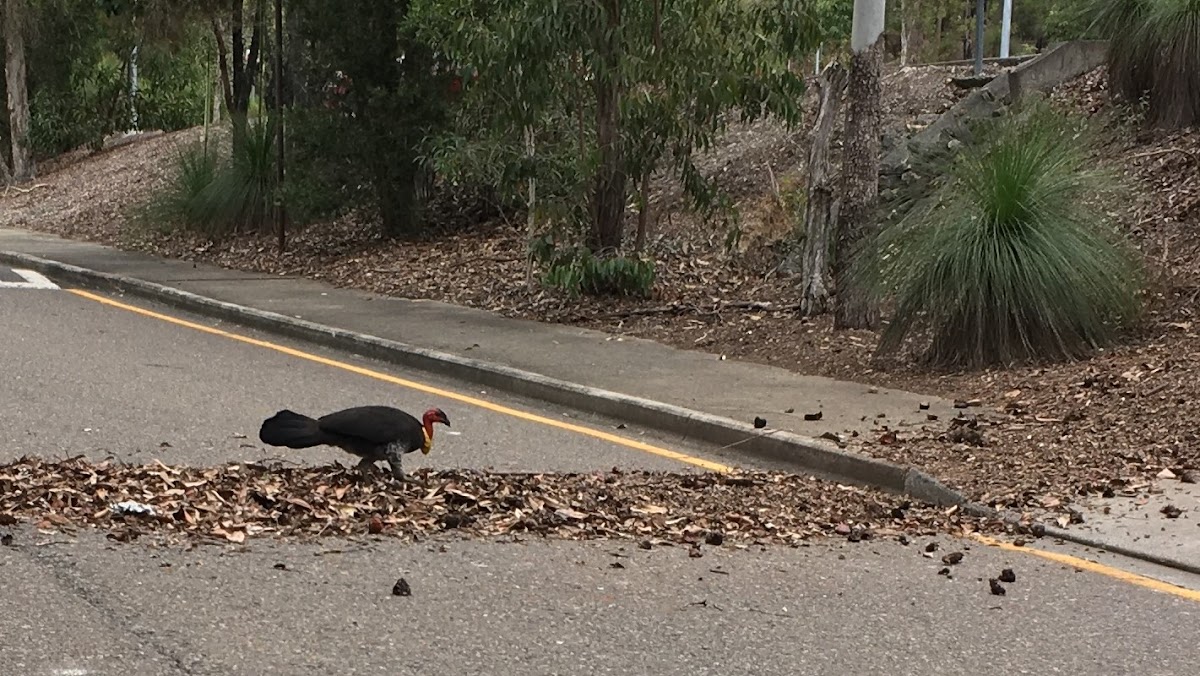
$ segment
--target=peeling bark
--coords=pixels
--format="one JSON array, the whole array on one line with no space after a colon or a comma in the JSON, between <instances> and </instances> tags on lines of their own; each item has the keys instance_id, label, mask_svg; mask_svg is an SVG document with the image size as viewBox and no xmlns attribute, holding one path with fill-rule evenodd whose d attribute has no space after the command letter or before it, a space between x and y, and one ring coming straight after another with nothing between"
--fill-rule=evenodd
<instances>
[{"instance_id":1,"label":"peeling bark","mask_svg":"<svg viewBox=\"0 0 1200 676\"><path fill-rule=\"evenodd\" d=\"M227 111L232 111L234 107L233 92L229 67L228 50L224 39L223 28L218 18L213 18L211 23L218 54L218 66L221 94Z\"/></svg>"},{"instance_id":2,"label":"peeling bark","mask_svg":"<svg viewBox=\"0 0 1200 676\"><path fill-rule=\"evenodd\" d=\"M839 206L835 192L834 177L829 157L829 152L836 118L840 109L841 96L847 82L847 73L839 63L835 62L825 68L818 83L819 109L812 136L808 160L808 193L804 225L804 246L801 273L802 298L800 310L805 317L827 312L830 298L829 261L830 234L836 230Z\"/></svg>"},{"instance_id":3,"label":"peeling bark","mask_svg":"<svg viewBox=\"0 0 1200 676\"><path fill-rule=\"evenodd\" d=\"M837 243L833 268L836 288L834 327L838 329L850 328L869 329L877 325L879 315L867 292L849 279L851 259L860 253L860 247L870 243L878 226L874 211L877 202L879 183L882 111L881 98L881 73L883 50L882 35L867 48L852 54L848 86L848 101L845 128L845 147L842 164L842 198L839 216Z\"/></svg>"},{"instance_id":4,"label":"peeling bark","mask_svg":"<svg viewBox=\"0 0 1200 676\"><path fill-rule=\"evenodd\" d=\"M650 172L646 171L642 175L640 183L640 206L638 216L635 244L635 251L641 253L644 249L648 235L650 215L651 213L649 183L650 177Z\"/></svg>"},{"instance_id":5,"label":"peeling bark","mask_svg":"<svg viewBox=\"0 0 1200 676\"><path fill-rule=\"evenodd\" d=\"M30 141L30 115L28 99L24 26L26 14L26 0L6 0L5 5L4 27L5 33L5 65L7 100L12 158L11 180L17 182L28 181L34 177L34 166Z\"/></svg>"},{"instance_id":6,"label":"peeling bark","mask_svg":"<svg viewBox=\"0 0 1200 676\"><path fill-rule=\"evenodd\" d=\"M923 37L921 29L921 0L901 0L901 44L900 63L901 67L909 65L914 58L919 58Z\"/></svg>"}]
</instances>

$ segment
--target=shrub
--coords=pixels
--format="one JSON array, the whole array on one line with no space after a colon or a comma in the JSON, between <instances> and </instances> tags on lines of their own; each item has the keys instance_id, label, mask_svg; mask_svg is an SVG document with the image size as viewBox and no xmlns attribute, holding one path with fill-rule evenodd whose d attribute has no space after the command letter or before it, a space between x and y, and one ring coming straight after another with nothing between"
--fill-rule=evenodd
<instances>
[{"instance_id":1,"label":"shrub","mask_svg":"<svg viewBox=\"0 0 1200 676\"><path fill-rule=\"evenodd\" d=\"M618 256L608 257L597 257L589 250L582 247L549 254L535 246L537 256L546 259L547 264L543 279L545 285L565 292L573 298L583 294L598 296L620 296L649 297L655 278L655 269L652 261L639 258Z\"/></svg>"},{"instance_id":2,"label":"shrub","mask_svg":"<svg viewBox=\"0 0 1200 676\"><path fill-rule=\"evenodd\" d=\"M897 350L906 338L924 329L929 343L924 357L932 363L953 366L978 366L1024 360L1073 358L1112 341L1120 329L1137 315L1141 274L1135 254L1085 201L1109 185L1105 174L1085 168L1086 158L1080 129L1042 103L991 123L949 161L932 196L914 206L894 225L884 228L874 246L879 256L871 266L865 257L855 262L855 275L877 283L876 290L895 296L895 313L879 342L879 353Z\"/></svg>"},{"instance_id":3,"label":"shrub","mask_svg":"<svg viewBox=\"0 0 1200 676\"><path fill-rule=\"evenodd\" d=\"M1200 120L1200 0L1089 0L1087 8L1097 33L1110 41L1107 65L1111 90L1132 103L1146 99L1148 104L1147 121L1153 124L1175 127L1189 126Z\"/></svg>"}]
</instances>

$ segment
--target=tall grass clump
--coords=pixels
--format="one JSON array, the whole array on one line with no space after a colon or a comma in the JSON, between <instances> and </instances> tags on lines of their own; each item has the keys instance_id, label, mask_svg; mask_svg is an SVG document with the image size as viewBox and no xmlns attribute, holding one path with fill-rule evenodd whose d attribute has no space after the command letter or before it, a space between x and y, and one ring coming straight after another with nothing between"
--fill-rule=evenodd
<instances>
[{"instance_id":1,"label":"tall grass clump","mask_svg":"<svg viewBox=\"0 0 1200 676\"><path fill-rule=\"evenodd\" d=\"M1107 67L1111 90L1126 101L1137 103L1144 100L1147 104L1147 122L1168 127L1183 127L1200 123L1200 0L1088 0L1085 8L1097 33L1109 41Z\"/></svg>"},{"instance_id":2,"label":"tall grass clump","mask_svg":"<svg viewBox=\"0 0 1200 676\"><path fill-rule=\"evenodd\" d=\"M214 238L220 238L244 230L265 230L270 224L275 195L274 156L274 135L270 123L259 120L250 123L244 142L233 148L231 157L221 158L218 153L218 144L206 135L203 140L184 147L178 155L174 173L164 188L153 196L136 217L145 226L162 231L180 228Z\"/></svg>"},{"instance_id":3,"label":"tall grass clump","mask_svg":"<svg viewBox=\"0 0 1200 676\"><path fill-rule=\"evenodd\" d=\"M243 142L234 146L231 159L218 169L210 183L195 196L187 211L188 222L212 237L242 230L263 230L269 226L274 197L274 139L273 124L258 118L251 121Z\"/></svg>"},{"instance_id":4,"label":"tall grass clump","mask_svg":"<svg viewBox=\"0 0 1200 676\"><path fill-rule=\"evenodd\" d=\"M1088 169L1084 130L1041 103L986 123L957 154L948 158L930 196L914 205L894 225L884 228L873 246L874 258L854 261L858 280L894 302L894 313L877 346L880 353L897 352L908 337L927 341L924 358L933 365L967 367L1075 358L1112 342L1138 313L1141 272L1136 253L1087 201L1110 188L1107 174Z\"/></svg>"}]
</instances>

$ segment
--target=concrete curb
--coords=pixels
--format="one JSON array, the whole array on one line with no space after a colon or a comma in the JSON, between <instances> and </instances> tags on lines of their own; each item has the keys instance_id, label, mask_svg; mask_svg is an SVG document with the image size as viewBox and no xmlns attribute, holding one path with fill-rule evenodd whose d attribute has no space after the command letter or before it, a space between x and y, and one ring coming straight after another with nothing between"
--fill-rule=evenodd
<instances>
[{"instance_id":1,"label":"concrete curb","mask_svg":"<svg viewBox=\"0 0 1200 676\"><path fill-rule=\"evenodd\" d=\"M1169 557L1138 550L1085 535L1056 527L1046 526L1045 537L1059 539L1095 549L1143 561L1193 574L1200 575L1200 565L1183 561Z\"/></svg>"},{"instance_id":2,"label":"concrete curb","mask_svg":"<svg viewBox=\"0 0 1200 676\"><path fill-rule=\"evenodd\" d=\"M562 406L579 409L718 446L737 445L739 452L761 459L784 463L824 478L881 489L935 505L957 505L968 512L981 515L990 512L921 471L839 449L815 439L783 431L762 431L742 422L655 401L551 378L537 373L432 350L201 296L172 287L9 251L0 251L0 262L36 270L59 281L97 289L114 291L168 304L201 315L350 352L405 367L461 380Z\"/></svg>"}]
</instances>

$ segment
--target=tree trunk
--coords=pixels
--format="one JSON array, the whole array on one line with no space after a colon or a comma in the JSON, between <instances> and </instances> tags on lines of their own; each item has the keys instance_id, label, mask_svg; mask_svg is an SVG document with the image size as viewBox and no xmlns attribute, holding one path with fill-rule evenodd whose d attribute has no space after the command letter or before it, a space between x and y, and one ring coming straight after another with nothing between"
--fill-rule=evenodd
<instances>
[{"instance_id":1,"label":"tree trunk","mask_svg":"<svg viewBox=\"0 0 1200 676\"><path fill-rule=\"evenodd\" d=\"M829 151L834 128L847 78L846 72L838 62L833 62L824 70L818 83L819 109L812 136L808 161L808 195L804 227L805 238L801 274L802 293L801 312L808 317L827 311L829 302L829 262L830 234L836 231L839 205L836 198L833 173L830 166Z\"/></svg>"},{"instance_id":2,"label":"tree trunk","mask_svg":"<svg viewBox=\"0 0 1200 676\"><path fill-rule=\"evenodd\" d=\"M588 243L594 251L619 250L622 242L627 178L624 173L620 124L620 104L622 92L622 78L620 72L620 0L603 0L608 20L605 29L599 31L597 43L601 63L595 75L597 106L597 143L600 159L596 177L593 199L593 224Z\"/></svg>"},{"instance_id":3,"label":"tree trunk","mask_svg":"<svg viewBox=\"0 0 1200 676\"><path fill-rule=\"evenodd\" d=\"M532 246L536 231L537 183L537 176L528 176L528 192L526 244L527 249L526 264L526 285L529 290L534 290L534 251ZM530 162L528 166L532 166L536 150L536 139L534 129L530 124L524 127L524 137L525 159Z\"/></svg>"},{"instance_id":4,"label":"tree trunk","mask_svg":"<svg viewBox=\"0 0 1200 676\"><path fill-rule=\"evenodd\" d=\"M910 64L914 59L919 61L923 38L921 27L921 0L901 0L901 48L900 63L902 67Z\"/></svg>"},{"instance_id":5,"label":"tree trunk","mask_svg":"<svg viewBox=\"0 0 1200 676\"><path fill-rule=\"evenodd\" d=\"M219 59L227 108L232 125L233 151L235 155L244 147L248 133L248 113L250 99L259 69L259 53L265 25L264 0L253 0L253 23L249 46L245 44L244 0L231 0L230 50L227 55L219 23L214 19L213 28L217 41Z\"/></svg>"},{"instance_id":6,"label":"tree trunk","mask_svg":"<svg viewBox=\"0 0 1200 676\"><path fill-rule=\"evenodd\" d=\"M842 195L834 269L836 295L834 328L874 328L878 321L878 311L866 290L849 276L853 257L868 254L877 227L875 209L878 193L880 164L882 108L881 103L881 72L883 52L883 0L856 0L851 63L848 86L848 102L845 126L845 145L842 164Z\"/></svg>"},{"instance_id":7,"label":"tree trunk","mask_svg":"<svg viewBox=\"0 0 1200 676\"><path fill-rule=\"evenodd\" d=\"M218 55L218 71L219 87L221 98L227 111L232 111L234 107L233 91L231 81L228 53L221 24L218 18L213 18L211 24ZM218 115L214 114L214 121L218 119Z\"/></svg>"},{"instance_id":8,"label":"tree trunk","mask_svg":"<svg viewBox=\"0 0 1200 676\"><path fill-rule=\"evenodd\" d=\"M5 66L7 99L12 158L12 180L18 183L28 181L34 177L34 168L30 138L30 113L28 103L24 25L26 18L26 0L6 0L4 21L6 56Z\"/></svg>"},{"instance_id":9,"label":"tree trunk","mask_svg":"<svg viewBox=\"0 0 1200 676\"><path fill-rule=\"evenodd\" d=\"M648 169L642 174L640 182L640 203L635 242L635 251L641 253L644 249L648 234L651 211L649 189L650 173Z\"/></svg>"}]
</instances>

